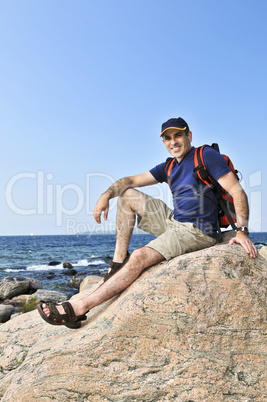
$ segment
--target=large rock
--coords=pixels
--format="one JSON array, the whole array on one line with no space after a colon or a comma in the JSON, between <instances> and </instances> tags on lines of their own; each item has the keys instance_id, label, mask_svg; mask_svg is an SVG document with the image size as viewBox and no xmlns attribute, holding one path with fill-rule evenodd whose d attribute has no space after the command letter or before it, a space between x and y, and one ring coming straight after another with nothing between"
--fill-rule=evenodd
<instances>
[{"instance_id":1,"label":"large rock","mask_svg":"<svg viewBox=\"0 0 267 402\"><path fill-rule=\"evenodd\" d=\"M25 305L28 301L29 297L33 297L30 295L18 295L20 296L13 297L10 302L14 306L17 311L22 312Z\"/></svg>"},{"instance_id":2,"label":"large rock","mask_svg":"<svg viewBox=\"0 0 267 402\"><path fill-rule=\"evenodd\" d=\"M38 281L31 278L5 277L0 283L0 300L10 299L16 296L18 296L24 294L30 294L34 293L38 289L42 289L42 284Z\"/></svg>"},{"instance_id":3,"label":"large rock","mask_svg":"<svg viewBox=\"0 0 267 402\"><path fill-rule=\"evenodd\" d=\"M16 313L14 306L10 305L0 305L0 323L4 323L9 320L12 314Z\"/></svg>"},{"instance_id":4,"label":"large rock","mask_svg":"<svg viewBox=\"0 0 267 402\"><path fill-rule=\"evenodd\" d=\"M46 290L42 289L38 289L33 295L29 297L27 301L30 302L33 297L36 302L39 302L43 300L49 302L58 302L60 303L65 301L69 298L64 293L56 291Z\"/></svg>"},{"instance_id":5,"label":"large rock","mask_svg":"<svg viewBox=\"0 0 267 402\"><path fill-rule=\"evenodd\" d=\"M267 262L261 255L255 260L251 259L238 244L232 246L223 244L175 258L169 262L156 265L147 270L123 293L88 313L88 319L79 330L70 330L65 327L50 326L40 319L36 311L25 314L11 320L0 327L0 384L1 402L20 401L152 401L203 401L208 402L267 401L266 376L266 296ZM92 290L84 290L74 298L83 297Z\"/></svg>"},{"instance_id":6,"label":"large rock","mask_svg":"<svg viewBox=\"0 0 267 402\"><path fill-rule=\"evenodd\" d=\"M11 302L18 312L26 312L28 307L32 310L36 308L36 304L41 301L43 300L49 302L63 302L67 300L69 298L65 294L61 292L41 289L38 289L34 294L28 295L22 295L12 298Z\"/></svg>"},{"instance_id":7,"label":"large rock","mask_svg":"<svg viewBox=\"0 0 267 402\"><path fill-rule=\"evenodd\" d=\"M103 277L96 275L92 275L88 276L81 282L79 290L81 292L85 290L89 290L93 291L94 290L99 286L99 282L103 279Z\"/></svg>"}]
</instances>

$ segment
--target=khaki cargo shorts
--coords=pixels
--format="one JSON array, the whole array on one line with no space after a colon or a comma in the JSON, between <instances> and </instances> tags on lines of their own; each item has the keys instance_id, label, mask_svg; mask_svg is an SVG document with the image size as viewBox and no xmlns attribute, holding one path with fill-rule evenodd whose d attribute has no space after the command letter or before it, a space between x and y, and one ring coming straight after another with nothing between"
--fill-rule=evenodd
<instances>
[{"instance_id":1,"label":"khaki cargo shorts","mask_svg":"<svg viewBox=\"0 0 267 402\"><path fill-rule=\"evenodd\" d=\"M157 237L157 238L148 243L147 246L154 249L163 255L167 261L179 255L205 248L212 246L216 244L216 239L213 238L205 234L192 223L183 222L179 222L174 219L172 210L162 201L146 195L145 211L143 217L138 216L137 226L141 229Z\"/></svg>"}]
</instances>

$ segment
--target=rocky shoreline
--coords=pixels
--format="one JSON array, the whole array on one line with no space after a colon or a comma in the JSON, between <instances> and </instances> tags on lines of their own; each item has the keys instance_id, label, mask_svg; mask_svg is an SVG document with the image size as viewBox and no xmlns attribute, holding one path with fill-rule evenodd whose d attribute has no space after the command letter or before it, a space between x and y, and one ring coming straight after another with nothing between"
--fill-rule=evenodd
<instances>
[{"instance_id":1,"label":"rocky shoreline","mask_svg":"<svg viewBox=\"0 0 267 402\"><path fill-rule=\"evenodd\" d=\"M32 278L24 277L25 278L7 277L0 281L0 325L14 318L23 313L36 309L36 304L42 300L61 303L68 300L68 296L62 292L53 290L44 290L42 283ZM69 282L69 288L76 289L76 293L80 291L80 287L85 278L87 278L85 283L97 283L101 278L101 276L91 275L89 277L83 276L76 276L77 272L73 268L72 264L66 261L62 265L65 270L64 274L72 276ZM232 231L228 232L225 232L224 238L222 244L226 244L233 235ZM267 247L263 246L260 250L261 255L267 260ZM52 266L60 264L62 262L55 261L51 261L48 265Z\"/></svg>"},{"instance_id":2,"label":"rocky shoreline","mask_svg":"<svg viewBox=\"0 0 267 402\"><path fill-rule=\"evenodd\" d=\"M23 313L25 313L35 309L38 302L45 300L49 302L62 302L68 300L69 297L63 292L52 290L44 290L41 282L32 278L24 277L7 277L0 281L0 325L14 318ZM73 275L69 282L69 287L76 290L77 293L83 280L85 279L85 276L76 276L77 273L69 262L64 262L63 265L64 270L63 275ZM52 266L60 264L59 262L53 262L53 261L48 264ZM97 277L99 281L102 277ZM94 275L92 277L97 278Z\"/></svg>"}]
</instances>

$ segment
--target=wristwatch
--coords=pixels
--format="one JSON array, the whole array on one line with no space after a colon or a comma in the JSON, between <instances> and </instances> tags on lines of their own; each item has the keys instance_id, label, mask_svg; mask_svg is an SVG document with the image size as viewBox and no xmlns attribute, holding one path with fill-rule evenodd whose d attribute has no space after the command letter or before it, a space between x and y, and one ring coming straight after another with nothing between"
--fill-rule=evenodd
<instances>
[{"instance_id":1,"label":"wristwatch","mask_svg":"<svg viewBox=\"0 0 267 402\"><path fill-rule=\"evenodd\" d=\"M240 226L242 227L238 227L237 230L237 231L241 231L248 235L249 235L249 232L248 227L244 226Z\"/></svg>"}]
</instances>

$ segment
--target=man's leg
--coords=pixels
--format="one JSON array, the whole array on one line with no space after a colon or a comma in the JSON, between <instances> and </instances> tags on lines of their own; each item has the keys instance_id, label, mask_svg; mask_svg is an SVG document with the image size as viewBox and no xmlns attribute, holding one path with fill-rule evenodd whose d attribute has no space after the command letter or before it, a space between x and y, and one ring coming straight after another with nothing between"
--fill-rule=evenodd
<instances>
[{"instance_id":1,"label":"man's leg","mask_svg":"<svg viewBox=\"0 0 267 402\"><path fill-rule=\"evenodd\" d=\"M115 274L110 279L91 294L81 299L71 301L72 306L76 315L82 315L89 310L110 299L124 290L140 275L143 270L165 259L159 252L149 247L146 246L133 251L129 260L120 271ZM43 312L49 317L49 308L43 304ZM64 310L62 306L57 306L60 313L63 314Z\"/></svg>"},{"instance_id":2,"label":"man's leg","mask_svg":"<svg viewBox=\"0 0 267 402\"><path fill-rule=\"evenodd\" d=\"M144 193L134 189L128 189L119 197L118 202L118 206L116 222L116 243L113 260L115 262L121 263L126 256L129 244L135 223L136 218L136 214L142 217L145 209L145 202L146 198Z\"/></svg>"},{"instance_id":3,"label":"man's leg","mask_svg":"<svg viewBox=\"0 0 267 402\"><path fill-rule=\"evenodd\" d=\"M71 302L73 308L76 315L81 315L96 306L108 300L128 287L140 274L144 269L165 259L164 256L154 249L145 246L134 251L125 265L105 283L100 282L101 286L88 296L79 300ZM128 189L120 196L118 202L116 244L115 251L113 260L117 262L122 262L126 255L135 222L136 214L141 218L144 214L146 199L146 195L136 189ZM47 306L43 305L43 312L49 317L49 310ZM64 313L63 307L57 306L60 313Z\"/></svg>"}]
</instances>

